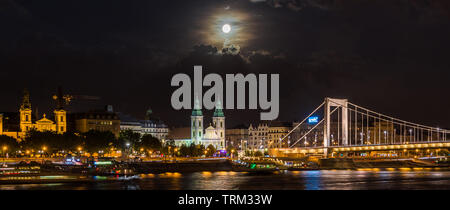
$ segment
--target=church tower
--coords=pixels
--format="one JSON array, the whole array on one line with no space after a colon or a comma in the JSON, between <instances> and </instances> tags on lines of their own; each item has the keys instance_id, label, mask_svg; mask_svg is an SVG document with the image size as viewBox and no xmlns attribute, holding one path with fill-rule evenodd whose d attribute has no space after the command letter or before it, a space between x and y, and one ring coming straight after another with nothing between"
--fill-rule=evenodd
<instances>
[{"instance_id":1,"label":"church tower","mask_svg":"<svg viewBox=\"0 0 450 210\"><path fill-rule=\"evenodd\" d=\"M20 113L20 128L22 132L25 132L31 129L32 127L32 112L30 99L30 95L28 91L25 88L21 106L19 111Z\"/></svg>"},{"instance_id":2,"label":"church tower","mask_svg":"<svg viewBox=\"0 0 450 210\"><path fill-rule=\"evenodd\" d=\"M64 109L65 102L66 103L68 103L68 98L67 94L65 97L63 94L62 88L63 87L59 86L57 91L57 95L53 96L56 101L56 109L54 110L54 114L56 126L56 132L59 134L65 133L67 130L67 125L66 112Z\"/></svg>"},{"instance_id":3,"label":"church tower","mask_svg":"<svg viewBox=\"0 0 450 210\"><path fill-rule=\"evenodd\" d=\"M216 132L221 141L221 143L220 143L222 148L225 148L225 117L223 111L222 105L220 99L219 99L216 104L215 111L213 115L213 123L216 130Z\"/></svg>"},{"instance_id":4,"label":"church tower","mask_svg":"<svg viewBox=\"0 0 450 210\"><path fill-rule=\"evenodd\" d=\"M0 113L0 135L3 135L3 114Z\"/></svg>"},{"instance_id":5,"label":"church tower","mask_svg":"<svg viewBox=\"0 0 450 210\"><path fill-rule=\"evenodd\" d=\"M194 108L192 112L191 119L191 137L192 143L199 144L201 144L201 141L203 137L203 117L201 109L199 100L197 96L196 95L195 101Z\"/></svg>"},{"instance_id":6,"label":"church tower","mask_svg":"<svg viewBox=\"0 0 450 210\"><path fill-rule=\"evenodd\" d=\"M67 124L66 115L66 111L62 109L57 109L53 111L55 112L54 113L56 125L56 129L57 133L61 134L66 132L67 130Z\"/></svg>"}]
</instances>

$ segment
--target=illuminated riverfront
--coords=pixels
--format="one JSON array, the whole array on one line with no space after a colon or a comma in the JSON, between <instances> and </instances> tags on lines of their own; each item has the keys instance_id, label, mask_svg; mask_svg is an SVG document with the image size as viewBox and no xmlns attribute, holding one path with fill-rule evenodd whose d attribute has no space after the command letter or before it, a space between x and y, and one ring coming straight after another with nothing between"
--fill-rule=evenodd
<instances>
[{"instance_id":1,"label":"illuminated riverfront","mask_svg":"<svg viewBox=\"0 0 450 210\"><path fill-rule=\"evenodd\" d=\"M407 190L450 190L450 50L450 0L385 0L369 1L307 0L170 0L164 1L86 0L69 1L53 0L39 1L7 0L0 3L0 190L142 190L143 198L126 198L114 193L103 199L95 196L59 194L65 197L47 196L39 202L32 201L35 194L17 197L31 201L18 203L14 208L22 208L21 203L29 203L36 206L49 203L58 208L66 208L74 202L86 207L87 202L114 205L120 201L128 202L128 209L141 200L148 209L155 203L180 207L209 207L225 196L247 207L269 207L264 204L255 204L252 199L272 195L274 205L289 204L299 207L311 204L321 207L325 204L348 206L347 201L384 197L371 203L409 203L424 201L430 205L443 198L408 197L408 202L386 195L362 195L364 199L353 199L353 195L324 196L299 190ZM274 190L298 190L283 197ZM235 192L199 192L195 190L239 190ZM54 201L68 202L58 206ZM314 202L308 195L319 200Z\"/></svg>"}]
</instances>

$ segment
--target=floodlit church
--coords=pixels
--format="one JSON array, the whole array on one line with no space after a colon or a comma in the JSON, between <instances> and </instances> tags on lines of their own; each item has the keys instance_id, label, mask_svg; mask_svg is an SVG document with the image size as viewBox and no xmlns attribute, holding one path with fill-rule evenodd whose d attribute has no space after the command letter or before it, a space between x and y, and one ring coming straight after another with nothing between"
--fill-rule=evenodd
<instances>
[{"instance_id":1,"label":"floodlit church","mask_svg":"<svg viewBox=\"0 0 450 210\"><path fill-rule=\"evenodd\" d=\"M58 106L54 111L54 121L46 117L45 113L41 119L36 119L37 117L33 117L31 105L29 92L25 90L21 106L20 105L19 113L0 113L0 135L4 135L9 136L15 138L19 140L24 138L27 131L34 129L38 131L53 131L61 134L67 132L66 111L61 107L63 106Z\"/></svg>"},{"instance_id":2,"label":"floodlit church","mask_svg":"<svg viewBox=\"0 0 450 210\"><path fill-rule=\"evenodd\" d=\"M177 146L186 145L188 146L193 143L197 145L201 144L206 147L211 144L217 149L221 150L225 148L225 118L220 100L217 102L213 116L211 124L204 130L204 120L203 115L198 98L196 98L195 101L194 108L191 115L190 136L192 137L189 139L174 139L175 145Z\"/></svg>"}]
</instances>

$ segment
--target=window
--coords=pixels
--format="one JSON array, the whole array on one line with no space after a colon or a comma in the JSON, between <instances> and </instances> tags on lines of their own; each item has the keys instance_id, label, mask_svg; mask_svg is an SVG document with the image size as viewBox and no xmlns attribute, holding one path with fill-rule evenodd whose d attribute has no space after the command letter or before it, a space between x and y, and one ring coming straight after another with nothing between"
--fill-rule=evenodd
<instances>
[{"instance_id":1,"label":"window","mask_svg":"<svg viewBox=\"0 0 450 210\"><path fill-rule=\"evenodd\" d=\"M25 115L25 121L29 121L29 115Z\"/></svg>"},{"instance_id":2,"label":"window","mask_svg":"<svg viewBox=\"0 0 450 210\"><path fill-rule=\"evenodd\" d=\"M193 137L195 137L195 131L193 131Z\"/></svg>"},{"instance_id":3,"label":"window","mask_svg":"<svg viewBox=\"0 0 450 210\"><path fill-rule=\"evenodd\" d=\"M199 131L198 135L199 133L199 137L203 136L201 135L201 131Z\"/></svg>"},{"instance_id":4,"label":"window","mask_svg":"<svg viewBox=\"0 0 450 210\"><path fill-rule=\"evenodd\" d=\"M64 131L64 127L62 125L60 128L61 133L62 132Z\"/></svg>"},{"instance_id":5,"label":"window","mask_svg":"<svg viewBox=\"0 0 450 210\"><path fill-rule=\"evenodd\" d=\"M64 117L62 116L60 116L60 121L63 122L64 122Z\"/></svg>"},{"instance_id":6,"label":"window","mask_svg":"<svg viewBox=\"0 0 450 210\"><path fill-rule=\"evenodd\" d=\"M220 122L220 127L223 128L223 122Z\"/></svg>"}]
</instances>

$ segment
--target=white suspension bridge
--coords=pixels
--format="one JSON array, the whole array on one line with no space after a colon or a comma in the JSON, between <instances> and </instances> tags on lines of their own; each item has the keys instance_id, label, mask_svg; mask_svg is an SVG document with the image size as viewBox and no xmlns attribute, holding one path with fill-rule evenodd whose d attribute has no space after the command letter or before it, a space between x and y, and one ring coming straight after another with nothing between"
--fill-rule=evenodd
<instances>
[{"instance_id":1,"label":"white suspension bridge","mask_svg":"<svg viewBox=\"0 0 450 210\"><path fill-rule=\"evenodd\" d=\"M439 152L450 148L449 130L440 128L427 126L399 119L379 113L352 103L345 99L325 98L324 102L317 107L316 109L278 141L276 148L269 149L272 156L281 157L312 155L319 155L324 157L386 155L398 156L425 155L437 155ZM307 121L312 118L315 119L322 119L312 123Z\"/></svg>"}]
</instances>

